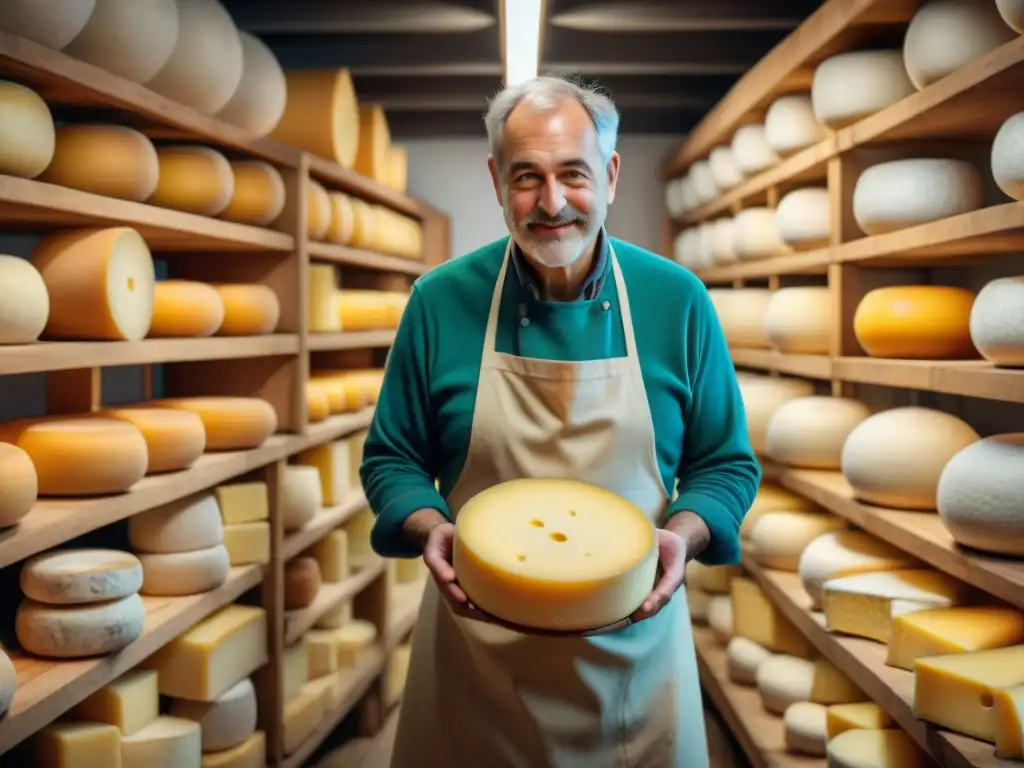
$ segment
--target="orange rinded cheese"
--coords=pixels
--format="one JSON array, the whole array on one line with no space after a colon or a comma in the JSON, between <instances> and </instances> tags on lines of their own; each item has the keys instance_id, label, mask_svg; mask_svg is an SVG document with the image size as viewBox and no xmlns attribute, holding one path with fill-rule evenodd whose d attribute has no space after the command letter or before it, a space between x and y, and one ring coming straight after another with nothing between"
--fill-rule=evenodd
<instances>
[{"instance_id":1,"label":"orange rinded cheese","mask_svg":"<svg viewBox=\"0 0 1024 768\"><path fill-rule=\"evenodd\" d=\"M364 391L356 386L348 385L341 376L316 372L311 376L311 380L324 387L330 401L332 413L349 412L360 410L366 407L369 402Z\"/></svg>"},{"instance_id":2,"label":"orange rinded cheese","mask_svg":"<svg viewBox=\"0 0 1024 768\"><path fill-rule=\"evenodd\" d=\"M332 217L332 204L328 193L324 187L314 180L308 178L306 183L307 213L307 234L310 240L319 241L324 239L330 225Z\"/></svg>"},{"instance_id":3,"label":"orange rinded cheese","mask_svg":"<svg viewBox=\"0 0 1024 768\"><path fill-rule=\"evenodd\" d=\"M128 490L146 475L148 452L145 439L138 428L125 421L88 416L83 418L48 417L41 419L28 419L0 425L0 441L17 445L29 456L36 470L39 495L59 497L88 496L120 493Z\"/></svg>"},{"instance_id":4,"label":"orange rinded cheese","mask_svg":"<svg viewBox=\"0 0 1024 768\"><path fill-rule=\"evenodd\" d=\"M225 220L262 227L271 224L282 213L286 200L286 193L283 178L278 170L264 161L251 160L247 161L234 161L230 163L234 180L233 192L229 203L219 215Z\"/></svg>"},{"instance_id":5,"label":"orange rinded cheese","mask_svg":"<svg viewBox=\"0 0 1024 768\"><path fill-rule=\"evenodd\" d=\"M352 199L343 193L331 192L327 194L331 204L331 221L325 236L328 241L332 243L346 245L352 240L355 226L355 214Z\"/></svg>"},{"instance_id":6,"label":"orange rinded cheese","mask_svg":"<svg viewBox=\"0 0 1024 768\"><path fill-rule=\"evenodd\" d=\"M390 132L383 108L378 104L365 104L359 106L359 134L355 167L356 171L382 184L388 175L388 151L390 144Z\"/></svg>"},{"instance_id":7,"label":"orange rinded cheese","mask_svg":"<svg viewBox=\"0 0 1024 768\"><path fill-rule=\"evenodd\" d=\"M405 148L393 145L388 147L387 158L387 173L385 185L392 189L405 193L407 185L407 152Z\"/></svg>"},{"instance_id":8,"label":"orange rinded cheese","mask_svg":"<svg viewBox=\"0 0 1024 768\"><path fill-rule=\"evenodd\" d=\"M376 403L383 381L385 369L377 369L355 370L344 372L341 379L349 386L359 389L370 405Z\"/></svg>"},{"instance_id":9,"label":"orange rinded cheese","mask_svg":"<svg viewBox=\"0 0 1024 768\"><path fill-rule=\"evenodd\" d=\"M329 399L326 391L314 382L307 382L306 389L306 397L307 417L310 422L319 422L327 419L331 412Z\"/></svg>"},{"instance_id":10,"label":"orange rinded cheese","mask_svg":"<svg viewBox=\"0 0 1024 768\"><path fill-rule=\"evenodd\" d=\"M148 474L176 471L187 469L202 455L206 446L206 433L202 420L195 413L161 408L126 408L110 408L97 415L126 421L138 428L146 442L148 453Z\"/></svg>"},{"instance_id":11,"label":"orange rinded cheese","mask_svg":"<svg viewBox=\"0 0 1024 768\"><path fill-rule=\"evenodd\" d=\"M225 312L224 302L217 290L206 283L181 280L167 280L156 283L154 291L154 307L151 325L148 336L152 338L169 337L211 337L220 327L224 320Z\"/></svg>"},{"instance_id":12,"label":"orange rinded cheese","mask_svg":"<svg viewBox=\"0 0 1024 768\"><path fill-rule=\"evenodd\" d=\"M16 445L0 443L0 528L15 525L30 512L35 503L38 492L38 482L35 468L28 454Z\"/></svg>"},{"instance_id":13,"label":"orange rinded cheese","mask_svg":"<svg viewBox=\"0 0 1024 768\"><path fill-rule=\"evenodd\" d=\"M234 336L263 335L273 333L276 329L280 319L280 302L275 292L269 287L258 284L223 284L214 286L223 301L225 312L224 320L217 332L217 336Z\"/></svg>"},{"instance_id":14,"label":"orange rinded cheese","mask_svg":"<svg viewBox=\"0 0 1024 768\"><path fill-rule=\"evenodd\" d=\"M149 248L137 231L124 227L110 228L58 231L42 238L33 249L30 261L40 273L46 285L50 302L50 311L44 335L52 339L141 341L149 332L154 304L155 269Z\"/></svg>"},{"instance_id":15,"label":"orange rinded cheese","mask_svg":"<svg viewBox=\"0 0 1024 768\"><path fill-rule=\"evenodd\" d=\"M276 411L270 404L260 398L233 397L227 396L219 397L202 397L171 398L152 401L151 406L182 409L195 413L202 419L206 433L206 447L207 451L244 450L258 448L276 431L278 424Z\"/></svg>"},{"instance_id":16,"label":"orange rinded cheese","mask_svg":"<svg viewBox=\"0 0 1024 768\"><path fill-rule=\"evenodd\" d=\"M148 199L149 204L206 216L216 216L227 208L233 196L235 183L231 165L223 155L207 147L193 146L161 146L157 151L159 162L159 180L155 193Z\"/></svg>"},{"instance_id":17,"label":"orange rinded cheese","mask_svg":"<svg viewBox=\"0 0 1024 768\"><path fill-rule=\"evenodd\" d=\"M854 331L858 342L871 357L912 359L952 359L976 356L975 350L970 334L970 316L975 296L973 292L962 288L930 285L882 287L870 292L860 301L854 316Z\"/></svg>"},{"instance_id":18,"label":"orange rinded cheese","mask_svg":"<svg viewBox=\"0 0 1024 768\"><path fill-rule=\"evenodd\" d=\"M320 379L310 379L309 385L314 386L322 393L327 400L329 413L332 414L342 413L348 410L346 393L343 382Z\"/></svg>"},{"instance_id":19,"label":"orange rinded cheese","mask_svg":"<svg viewBox=\"0 0 1024 768\"><path fill-rule=\"evenodd\" d=\"M0 173L27 178L35 178L45 170L50 163L55 151L55 130L53 118L47 104L35 91L16 83L0 80Z\"/></svg>"},{"instance_id":20,"label":"orange rinded cheese","mask_svg":"<svg viewBox=\"0 0 1024 768\"><path fill-rule=\"evenodd\" d=\"M50 309L49 298L45 283L36 268L24 259L13 256L0 254L0 345L30 343L36 341L45 328Z\"/></svg>"},{"instance_id":21,"label":"orange rinded cheese","mask_svg":"<svg viewBox=\"0 0 1024 768\"><path fill-rule=\"evenodd\" d=\"M270 134L271 138L336 163L346 168L352 168L356 158L359 135L359 114L357 98L350 73L347 69L328 70L287 70L285 74L287 85L287 103L281 120Z\"/></svg>"},{"instance_id":22,"label":"orange rinded cheese","mask_svg":"<svg viewBox=\"0 0 1024 768\"><path fill-rule=\"evenodd\" d=\"M135 129L116 125L82 125L70 124L57 127L54 158L38 180L106 196L141 202L146 201L157 189L159 174L158 154L151 140Z\"/></svg>"}]
</instances>

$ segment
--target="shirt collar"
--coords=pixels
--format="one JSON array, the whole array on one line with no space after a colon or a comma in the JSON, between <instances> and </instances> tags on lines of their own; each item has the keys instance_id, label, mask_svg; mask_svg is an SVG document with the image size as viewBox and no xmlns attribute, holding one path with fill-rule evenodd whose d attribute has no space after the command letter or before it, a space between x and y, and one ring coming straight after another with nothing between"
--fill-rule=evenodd
<instances>
[{"instance_id":1,"label":"shirt collar","mask_svg":"<svg viewBox=\"0 0 1024 768\"><path fill-rule=\"evenodd\" d=\"M607 276L610 262L608 238L603 228L599 231L595 245L595 257L590 271L581 286L579 296L574 300L592 300L598 296ZM541 300L541 292L533 270L513 237L511 242L510 259L515 268L517 276L523 288L536 300Z\"/></svg>"}]
</instances>

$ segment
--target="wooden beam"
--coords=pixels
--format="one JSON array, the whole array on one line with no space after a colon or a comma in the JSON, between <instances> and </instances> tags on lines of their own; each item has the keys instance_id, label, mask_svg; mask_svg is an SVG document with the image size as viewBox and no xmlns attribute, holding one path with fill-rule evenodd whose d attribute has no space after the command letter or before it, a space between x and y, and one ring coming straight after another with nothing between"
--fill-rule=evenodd
<instances>
[{"instance_id":1,"label":"wooden beam","mask_svg":"<svg viewBox=\"0 0 1024 768\"><path fill-rule=\"evenodd\" d=\"M230 0L226 5L238 27L253 33L350 34L410 33L456 33L477 31L494 27L497 22L495 14L446 2L392 2L377 0L373 3L326 3L321 0L291 0L287 3L276 0Z\"/></svg>"}]
</instances>

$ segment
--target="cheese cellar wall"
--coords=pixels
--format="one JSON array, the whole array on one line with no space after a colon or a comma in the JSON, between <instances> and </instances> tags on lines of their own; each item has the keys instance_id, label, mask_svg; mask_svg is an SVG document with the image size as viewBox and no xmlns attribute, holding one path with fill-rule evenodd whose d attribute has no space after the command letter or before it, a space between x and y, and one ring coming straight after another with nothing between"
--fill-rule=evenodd
<instances>
[{"instance_id":1,"label":"cheese cellar wall","mask_svg":"<svg viewBox=\"0 0 1024 768\"><path fill-rule=\"evenodd\" d=\"M829 0L747 74L674 152L665 169L667 218L662 252L695 271L709 287L739 376L752 443L762 458L765 480L743 526L743 565L714 568L692 566L688 582L703 680L754 765L861 766L1011 766L1024 760L1024 450L1024 268L1024 36L1024 4L1010 0Z\"/></svg>"},{"instance_id":2,"label":"cheese cellar wall","mask_svg":"<svg viewBox=\"0 0 1024 768\"><path fill-rule=\"evenodd\" d=\"M349 72L284 71L266 45L239 29L218 0L13 0L0 15L0 557L0 580L9 598L0 616L0 755L25 766L166 765L189 768L303 765L348 714L357 714L360 735L373 736L402 693L411 630L425 577L420 561L384 561L369 549L370 512L357 472L385 362L413 280L449 257L447 216L406 193L405 149L392 143L381 107L361 102Z\"/></svg>"}]
</instances>

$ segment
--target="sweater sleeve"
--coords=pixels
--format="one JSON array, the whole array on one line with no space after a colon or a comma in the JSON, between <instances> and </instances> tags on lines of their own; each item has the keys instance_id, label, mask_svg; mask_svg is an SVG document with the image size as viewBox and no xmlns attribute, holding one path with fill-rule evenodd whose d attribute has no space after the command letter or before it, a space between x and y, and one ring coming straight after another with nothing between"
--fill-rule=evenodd
<instances>
[{"instance_id":1,"label":"sweater sleeve","mask_svg":"<svg viewBox=\"0 0 1024 768\"><path fill-rule=\"evenodd\" d=\"M402 534L403 523L415 511L426 508L436 509L450 519L451 515L447 504L434 485L438 470L434 457L439 455L434 417L429 390L428 365L428 319L423 299L414 286L402 317L389 357L375 412L364 446L360 477L368 502L376 517L371 536L371 547L384 557L413 557L419 554L404 541Z\"/></svg>"},{"instance_id":2,"label":"sweater sleeve","mask_svg":"<svg viewBox=\"0 0 1024 768\"><path fill-rule=\"evenodd\" d=\"M753 502L761 477L761 468L749 441L744 406L722 328L706 291L702 290L700 299L690 319L692 349L689 375L692 392L692 401L685 425L683 453L677 473L678 493L669 510L670 515L686 510L699 515L711 531L710 544L696 560L709 566L739 562L741 553L739 532L743 519Z\"/></svg>"}]
</instances>

